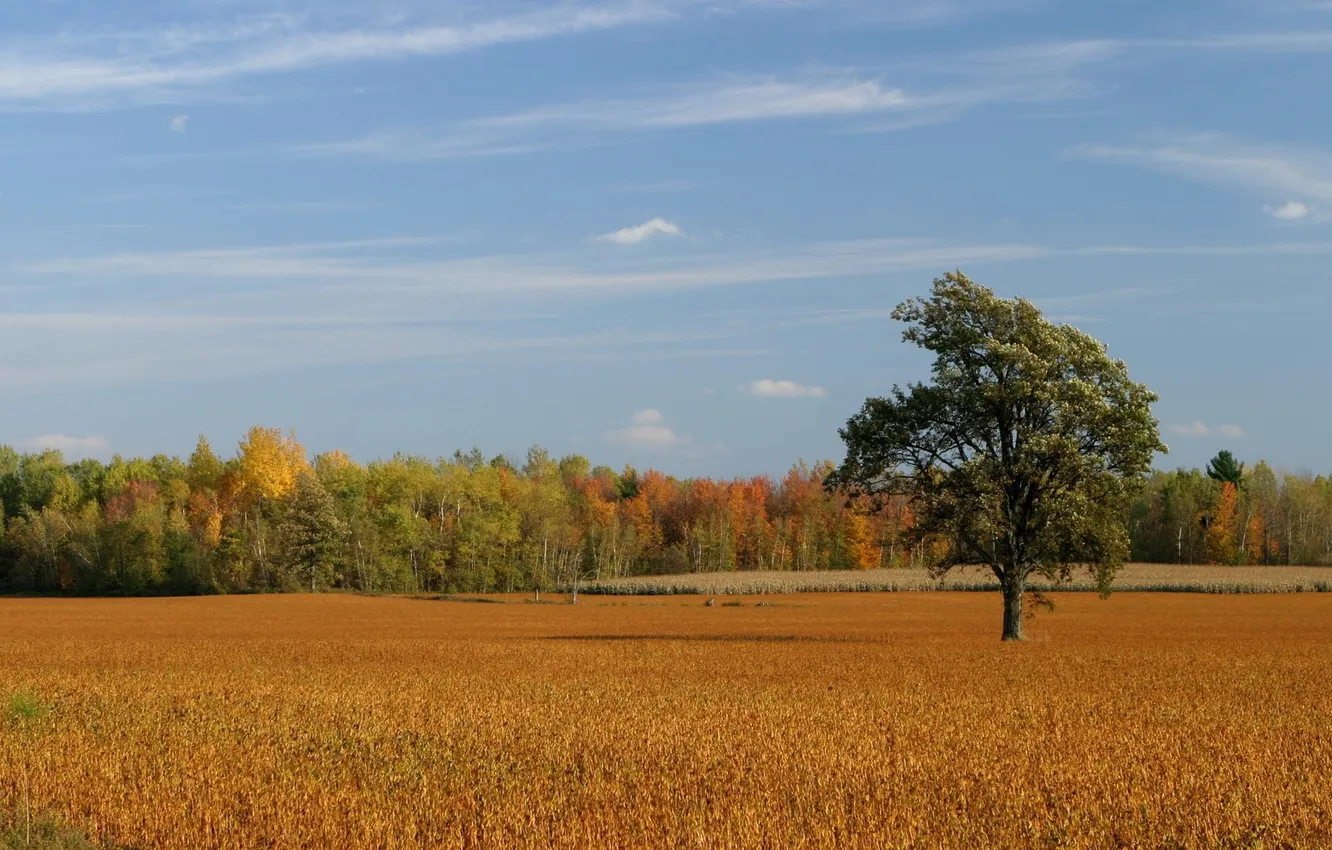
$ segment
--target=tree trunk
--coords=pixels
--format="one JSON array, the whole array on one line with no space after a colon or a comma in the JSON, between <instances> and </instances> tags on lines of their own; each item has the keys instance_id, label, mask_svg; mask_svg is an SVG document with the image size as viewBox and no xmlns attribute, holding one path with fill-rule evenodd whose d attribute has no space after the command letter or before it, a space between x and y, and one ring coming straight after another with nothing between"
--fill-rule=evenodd
<instances>
[{"instance_id":1,"label":"tree trunk","mask_svg":"<svg viewBox=\"0 0 1332 850\"><path fill-rule=\"evenodd\" d=\"M1003 592L1004 604L1002 641L1024 641L1023 628L1023 600L1025 589L1025 580L1013 578L1003 582Z\"/></svg>"}]
</instances>

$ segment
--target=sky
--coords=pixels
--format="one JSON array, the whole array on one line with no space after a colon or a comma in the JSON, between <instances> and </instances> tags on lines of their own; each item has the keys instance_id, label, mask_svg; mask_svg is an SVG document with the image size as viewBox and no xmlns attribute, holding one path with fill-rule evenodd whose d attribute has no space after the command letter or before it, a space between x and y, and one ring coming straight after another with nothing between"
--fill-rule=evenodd
<instances>
[{"instance_id":1,"label":"sky","mask_svg":"<svg viewBox=\"0 0 1332 850\"><path fill-rule=\"evenodd\" d=\"M903 341L890 310L952 269L1101 338L1161 399L1155 409L1171 453L1158 466L1201 465L1219 449L1295 471L1332 471L1332 360L1326 338L1332 319L1332 3L1312 0L914 0L477 0L289 3L282 0L14 0L0 10L0 443L79 456L188 454L201 433L225 456L252 424L290 428L312 452L341 448L363 461L403 452L436 458L470 447L521 457L529 445L683 475L779 475L797 460L841 459L838 429L868 397L928 375L929 360Z\"/></svg>"}]
</instances>

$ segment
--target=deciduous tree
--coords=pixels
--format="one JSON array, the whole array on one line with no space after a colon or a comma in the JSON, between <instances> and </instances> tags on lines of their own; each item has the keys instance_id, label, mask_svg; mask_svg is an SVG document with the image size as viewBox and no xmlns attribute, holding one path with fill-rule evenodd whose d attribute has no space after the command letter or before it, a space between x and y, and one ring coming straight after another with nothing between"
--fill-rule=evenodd
<instances>
[{"instance_id":1,"label":"deciduous tree","mask_svg":"<svg viewBox=\"0 0 1332 850\"><path fill-rule=\"evenodd\" d=\"M1066 580L1077 565L1087 566L1105 593L1129 550L1124 514L1156 452L1165 452L1151 408L1157 396L1129 378L1125 364L1110 357L1104 345L1073 326L1052 324L1029 301L1003 299L957 272L936 279L931 296L902 303L892 315L908 325L903 338L934 354L931 382L895 387L886 398L870 398L840 433L847 446L847 457L827 484L867 495L910 495L915 513L913 539L942 538L949 545L932 566L939 575L958 564L984 565L999 579L1004 601L1003 640L1023 638L1022 602L1031 574Z\"/></svg>"}]
</instances>

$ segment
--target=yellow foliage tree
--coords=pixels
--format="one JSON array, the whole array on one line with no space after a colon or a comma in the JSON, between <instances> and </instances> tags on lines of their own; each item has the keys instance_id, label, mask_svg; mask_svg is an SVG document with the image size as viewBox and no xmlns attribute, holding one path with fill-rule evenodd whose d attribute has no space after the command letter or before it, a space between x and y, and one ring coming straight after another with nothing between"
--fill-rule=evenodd
<instances>
[{"instance_id":1,"label":"yellow foliage tree","mask_svg":"<svg viewBox=\"0 0 1332 850\"><path fill-rule=\"evenodd\" d=\"M305 450L290 432L284 437L279 429L253 426L240 444L238 457L240 488L245 495L257 501L282 498L294 489L298 475L310 467Z\"/></svg>"},{"instance_id":2,"label":"yellow foliage tree","mask_svg":"<svg viewBox=\"0 0 1332 850\"><path fill-rule=\"evenodd\" d=\"M851 567L864 570L877 568L880 564L881 550L874 542L869 520L862 511L857 509L850 512L847 518L847 531L848 553Z\"/></svg>"}]
</instances>

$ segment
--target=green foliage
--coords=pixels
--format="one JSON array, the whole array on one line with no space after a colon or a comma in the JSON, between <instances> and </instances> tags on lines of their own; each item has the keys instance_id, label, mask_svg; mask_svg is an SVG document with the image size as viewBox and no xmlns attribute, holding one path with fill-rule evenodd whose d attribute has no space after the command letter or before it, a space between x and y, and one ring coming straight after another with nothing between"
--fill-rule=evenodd
<instances>
[{"instance_id":1,"label":"green foliage","mask_svg":"<svg viewBox=\"0 0 1332 850\"><path fill-rule=\"evenodd\" d=\"M561 458L558 465L559 473L566 486L571 486L584 479L591 477L592 468L589 460L581 455L574 454Z\"/></svg>"},{"instance_id":2,"label":"green foliage","mask_svg":"<svg viewBox=\"0 0 1332 850\"><path fill-rule=\"evenodd\" d=\"M637 472L632 465L626 465L623 472L619 474L615 480L615 487L618 498L622 500L634 499L640 491L640 480Z\"/></svg>"},{"instance_id":3,"label":"green foliage","mask_svg":"<svg viewBox=\"0 0 1332 850\"><path fill-rule=\"evenodd\" d=\"M1109 356L1104 345L1074 327L1049 323L1029 301L1003 299L957 272L936 280L930 298L909 300L894 310L894 318L909 325L902 338L934 354L931 382L894 387L887 398L870 398L840 433L847 446L846 459L827 484L874 496L909 496L917 520L910 535L919 544L942 541L933 565L940 575L959 563L990 567L1005 589L1007 637L1020 637L1020 597L1031 572L1067 580L1075 566L1087 565L1105 590L1130 551L1123 518L1156 452L1166 452L1150 409L1158 397L1129 378L1125 364Z\"/></svg>"},{"instance_id":4,"label":"green foliage","mask_svg":"<svg viewBox=\"0 0 1332 850\"><path fill-rule=\"evenodd\" d=\"M29 822L23 813L0 813L0 850L96 850L97 846L79 831L69 828L52 818L39 818Z\"/></svg>"},{"instance_id":5,"label":"green foliage","mask_svg":"<svg viewBox=\"0 0 1332 850\"><path fill-rule=\"evenodd\" d=\"M1230 451L1222 450L1208 463L1206 471L1207 476L1217 482L1233 484L1238 487L1242 483L1244 471L1244 463L1238 463Z\"/></svg>"},{"instance_id":6,"label":"green foliage","mask_svg":"<svg viewBox=\"0 0 1332 850\"><path fill-rule=\"evenodd\" d=\"M327 586L333 584L337 575L338 562L344 550L345 528L335 509L334 500L314 473L307 471L298 475L295 488L284 518L290 562L295 572L304 582L307 576L310 589L314 593L321 580Z\"/></svg>"},{"instance_id":7,"label":"green foliage","mask_svg":"<svg viewBox=\"0 0 1332 850\"><path fill-rule=\"evenodd\" d=\"M211 448L210 444L204 436L200 434L195 449L189 459L186 475L191 487L198 489L216 489L224 472L224 465Z\"/></svg>"},{"instance_id":8,"label":"green foliage","mask_svg":"<svg viewBox=\"0 0 1332 850\"><path fill-rule=\"evenodd\" d=\"M19 691L11 694L6 705L6 719L8 723L25 730L30 729L48 713L50 709L36 694L28 691Z\"/></svg>"},{"instance_id":9,"label":"green foliage","mask_svg":"<svg viewBox=\"0 0 1332 850\"><path fill-rule=\"evenodd\" d=\"M1233 562L1245 564L1283 564L1324 565L1332 563L1332 480L1324 476L1276 472L1261 461L1245 472L1236 492ZM1224 483L1197 469L1155 473L1131 510L1130 525L1135 560L1188 564L1208 561L1207 533L1220 510Z\"/></svg>"}]
</instances>

